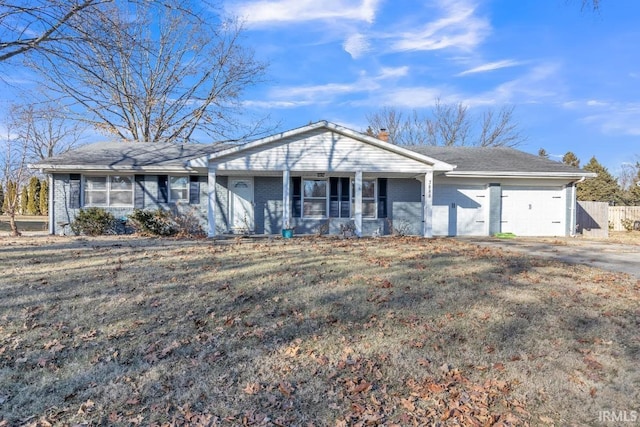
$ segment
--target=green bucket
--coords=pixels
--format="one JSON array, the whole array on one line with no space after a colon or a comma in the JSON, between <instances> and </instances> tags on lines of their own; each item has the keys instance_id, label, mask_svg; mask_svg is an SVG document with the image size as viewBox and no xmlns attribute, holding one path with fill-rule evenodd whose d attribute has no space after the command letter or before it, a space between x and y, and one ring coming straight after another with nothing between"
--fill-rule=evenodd
<instances>
[{"instance_id":1,"label":"green bucket","mask_svg":"<svg viewBox=\"0 0 640 427\"><path fill-rule=\"evenodd\" d=\"M293 237L293 229L282 229L282 237L286 239L289 239Z\"/></svg>"}]
</instances>

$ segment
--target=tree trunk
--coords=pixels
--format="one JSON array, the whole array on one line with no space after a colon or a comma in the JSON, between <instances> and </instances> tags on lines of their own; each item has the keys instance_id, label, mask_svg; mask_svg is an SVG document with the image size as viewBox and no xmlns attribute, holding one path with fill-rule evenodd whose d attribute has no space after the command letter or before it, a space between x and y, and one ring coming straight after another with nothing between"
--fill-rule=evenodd
<instances>
[{"instance_id":1,"label":"tree trunk","mask_svg":"<svg viewBox=\"0 0 640 427\"><path fill-rule=\"evenodd\" d=\"M15 214L10 214L9 219L10 217L10 222L11 236L16 237L21 236L21 232L19 231L15 217Z\"/></svg>"}]
</instances>

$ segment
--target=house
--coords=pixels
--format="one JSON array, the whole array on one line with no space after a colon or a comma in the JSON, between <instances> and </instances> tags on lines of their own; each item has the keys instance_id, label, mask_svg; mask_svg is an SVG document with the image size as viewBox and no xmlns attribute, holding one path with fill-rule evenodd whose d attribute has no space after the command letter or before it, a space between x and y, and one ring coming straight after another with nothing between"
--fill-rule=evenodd
<instances>
[{"instance_id":1,"label":"house","mask_svg":"<svg viewBox=\"0 0 640 427\"><path fill-rule=\"evenodd\" d=\"M392 226L409 234L424 236L492 235L499 232L509 232L524 236L563 236L573 234L575 227L576 183L593 174L569 166L510 148L398 146L326 121L322 121L240 145L120 143L92 144L31 166L49 175L50 203L49 232L62 233L81 207L98 206L110 211L117 217L125 217L135 209L174 208L197 216L210 237L231 233L279 234L284 227L294 226L297 234L311 233L320 226L326 226L332 234L338 233L341 226L351 225L357 235L389 234Z\"/></svg>"}]
</instances>

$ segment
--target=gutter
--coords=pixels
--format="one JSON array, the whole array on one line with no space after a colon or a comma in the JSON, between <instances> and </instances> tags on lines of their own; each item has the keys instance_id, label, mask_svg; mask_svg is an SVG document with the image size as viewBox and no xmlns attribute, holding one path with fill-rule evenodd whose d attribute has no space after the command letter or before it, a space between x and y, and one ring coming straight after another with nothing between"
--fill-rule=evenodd
<instances>
[{"instance_id":1,"label":"gutter","mask_svg":"<svg viewBox=\"0 0 640 427\"><path fill-rule=\"evenodd\" d=\"M481 178L531 178L546 179L569 178L578 179L580 183L581 181L588 177L594 177L598 174L587 172L582 173L564 172L524 172L502 171L450 171L443 174L448 177Z\"/></svg>"}]
</instances>

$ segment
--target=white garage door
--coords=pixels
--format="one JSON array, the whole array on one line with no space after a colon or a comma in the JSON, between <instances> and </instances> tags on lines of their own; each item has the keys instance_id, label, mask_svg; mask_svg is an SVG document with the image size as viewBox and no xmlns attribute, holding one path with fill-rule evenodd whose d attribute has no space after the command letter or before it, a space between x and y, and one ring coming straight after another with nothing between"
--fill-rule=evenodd
<instances>
[{"instance_id":1,"label":"white garage door","mask_svg":"<svg viewBox=\"0 0 640 427\"><path fill-rule=\"evenodd\" d=\"M501 224L502 232L511 232L519 236L560 236L565 235L566 209L565 195L562 187L542 187L506 186L502 189L502 213Z\"/></svg>"},{"instance_id":2,"label":"white garage door","mask_svg":"<svg viewBox=\"0 0 640 427\"><path fill-rule=\"evenodd\" d=\"M487 207L488 199L487 189L483 186L435 185L434 190L433 215L433 234L443 236L488 235Z\"/></svg>"}]
</instances>

